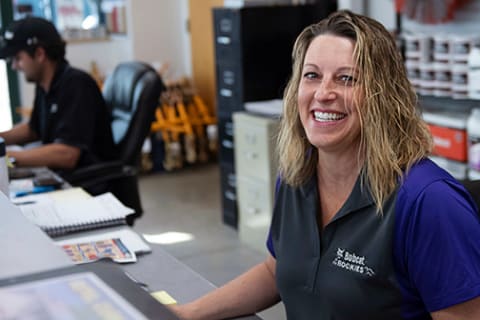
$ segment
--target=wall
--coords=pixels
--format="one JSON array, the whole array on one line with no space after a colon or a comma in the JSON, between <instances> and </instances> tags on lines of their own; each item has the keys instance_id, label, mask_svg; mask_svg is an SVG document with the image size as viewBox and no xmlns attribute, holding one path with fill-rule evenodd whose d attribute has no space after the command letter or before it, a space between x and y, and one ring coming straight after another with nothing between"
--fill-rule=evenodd
<instances>
[{"instance_id":1,"label":"wall","mask_svg":"<svg viewBox=\"0 0 480 320\"><path fill-rule=\"evenodd\" d=\"M191 64L189 38L187 27L188 11L188 0L144 0L140 1L135 1L135 5L130 7L131 17L133 58L151 63L159 64L168 63L169 67L169 72L165 77L174 79L186 75L191 76Z\"/></svg>"},{"instance_id":2,"label":"wall","mask_svg":"<svg viewBox=\"0 0 480 320\"><path fill-rule=\"evenodd\" d=\"M196 93L200 95L204 102L214 114L216 109L216 87L215 46L213 16L213 8L220 7L224 4L224 0L202 0L201 2L197 0L189 0L189 16L192 64L192 78Z\"/></svg>"},{"instance_id":3,"label":"wall","mask_svg":"<svg viewBox=\"0 0 480 320\"><path fill-rule=\"evenodd\" d=\"M338 9L348 9L354 12L366 15L377 20L383 24L388 30L395 30L396 27L395 6L394 0L338 0Z\"/></svg>"},{"instance_id":4,"label":"wall","mask_svg":"<svg viewBox=\"0 0 480 320\"><path fill-rule=\"evenodd\" d=\"M69 43L67 47L67 58L71 64L85 70L90 70L92 59L96 61L101 72L108 75L118 63L134 59L144 61L152 64L156 67L163 63L169 63L169 72L166 76L167 81L170 77L174 79L184 75L192 76L191 52L189 35L186 26L188 15L188 0L125 0L127 7L127 36L113 36L109 41ZM394 0L339 0L339 7L366 14L380 21L389 29L394 29L395 23ZM32 106L34 91L33 85L25 83L24 77L20 74L19 81L19 86L21 93L21 104L25 106Z\"/></svg>"},{"instance_id":5,"label":"wall","mask_svg":"<svg viewBox=\"0 0 480 320\"><path fill-rule=\"evenodd\" d=\"M437 24L426 24L410 19L404 15L402 19L402 27L404 31L421 32L428 34L438 34L442 33L447 34L460 34L458 35L478 34L479 28L480 0L472 0L464 5L464 6L456 10L453 17L453 20L447 23Z\"/></svg>"},{"instance_id":6,"label":"wall","mask_svg":"<svg viewBox=\"0 0 480 320\"><path fill-rule=\"evenodd\" d=\"M170 65L170 76L175 77L186 75L191 76L190 40L186 28L186 23L188 16L188 0L126 0L127 10L127 36L112 36L108 41L80 42L68 43L67 48L67 59L72 65L85 70L90 70L91 62L95 60L101 72L108 75L119 62L131 60L138 60L157 65L165 62ZM20 98L22 106L33 106L34 86L24 81L24 77L21 73L19 77Z\"/></svg>"},{"instance_id":7,"label":"wall","mask_svg":"<svg viewBox=\"0 0 480 320\"><path fill-rule=\"evenodd\" d=\"M0 119L0 131L8 130L12 125L12 119L10 105L10 97L8 93L8 88L7 69L8 67L4 60L0 60Z\"/></svg>"},{"instance_id":8,"label":"wall","mask_svg":"<svg viewBox=\"0 0 480 320\"><path fill-rule=\"evenodd\" d=\"M396 20L395 5L394 0L367 0L366 9L365 14L372 18L376 19L384 25L387 29L392 31L396 29Z\"/></svg>"}]
</instances>

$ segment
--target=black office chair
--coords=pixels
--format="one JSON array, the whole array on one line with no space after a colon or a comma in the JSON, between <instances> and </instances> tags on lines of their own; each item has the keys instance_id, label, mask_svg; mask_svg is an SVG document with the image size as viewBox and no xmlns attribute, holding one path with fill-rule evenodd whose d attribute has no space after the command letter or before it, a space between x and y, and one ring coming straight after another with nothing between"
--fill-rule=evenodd
<instances>
[{"instance_id":1,"label":"black office chair","mask_svg":"<svg viewBox=\"0 0 480 320\"><path fill-rule=\"evenodd\" d=\"M135 210L135 214L127 216L127 223L133 224L134 219L140 217L143 212L138 189L138 172L142 146L146 137L149 133L151 124L154 119L155 110L159 103L159 97L165 87L159 75L152 67L140 62L126 62L118 65L111 76L109 76L104 84L103 93L106 102L112 113L112 132L119 156L118 160L101 163L79 169L68 175L67 180L72 186L80 186L93 195L99 194L110 191L125 205Z\"/></svg>"},{"instance_id":2,"label":"black office chair","mask_svg":"<svg viewBox=\"0 0 480 320\"><path fill-rule=\"evenodd\" d=\"M474 181L467 180L463 180L459 182L461 182L465 188L471 195L479 210L479 216L480 214L480 180L472 180Z\"/></svg>"}]
</instances>

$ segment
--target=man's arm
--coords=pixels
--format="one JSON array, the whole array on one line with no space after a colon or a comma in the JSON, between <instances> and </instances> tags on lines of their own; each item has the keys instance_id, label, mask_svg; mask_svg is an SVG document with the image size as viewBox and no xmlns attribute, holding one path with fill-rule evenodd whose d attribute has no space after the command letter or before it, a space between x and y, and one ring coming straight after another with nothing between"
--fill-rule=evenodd
<instances>
[{"instance_id":1,"label":"man's arm","mask_svg":"<svg viewBox=\"0 0 480 320\"><path fill-rule=\"evenodd\" d=\"M0 133L0 137L2 137L7 145L18 144L23 144L34 141L38 139L36 134L30 127L28 123L23 123L16 125L11 129Z\"/></svg>"},{"instance_id":2,"label":"man's arm","mask_svg":"<svg viewBox=\"0 0 480 320\"><path fill-rule=\"evenodd\" d=\"M53 143L20 151L9 151L8 155L15 158L17 166L44 166L57 169L71 169L75 168L80 156L81 151L80 148L60 143Z\"/></svg>"},{"instance_id":3,"label":"man's arm","mask_svg":"<svg viewBox=\"0 0 480 320\"><path fill-rule=\"evenodd\" d=\"M431 313L432 319L435 320L455 320L459 319L466 320L473 320L480 319L480 296L471 300L452 306L448 308Z\"/></svg>"},{"instance_id":4,"label":"man's arm","mask_svg":"<svg viewBox=\"0 0 480 320\"><path fill-rule=\"evenodd\" d=\"M257 265L242 275L231 281L225 285L198 299L188 304L176 306L171 306L172 310L183 319L190 320L206 320L225 319L237 316L252 314L272 306L280 300L276 286L275 275L276 260L270 255L265 261Z\"/></svg>"}]
</instances>

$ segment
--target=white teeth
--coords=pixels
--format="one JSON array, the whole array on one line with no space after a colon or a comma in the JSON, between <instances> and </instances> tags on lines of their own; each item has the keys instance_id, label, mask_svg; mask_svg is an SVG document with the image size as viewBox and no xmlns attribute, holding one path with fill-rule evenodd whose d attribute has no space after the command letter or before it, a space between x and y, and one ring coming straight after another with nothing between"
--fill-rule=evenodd
<instances>
[{"instance_id":1,"label":"white teeth","mask_svg":"<svg viewBox=\"0 0 480 320\"><path fill-rule=\"evenodd\" d=\"M345 114L332 113L322 112L315 111L314 114L315 120L320 121L333 121L343 119L345 116Z\"/></svg>"}]
</instances>

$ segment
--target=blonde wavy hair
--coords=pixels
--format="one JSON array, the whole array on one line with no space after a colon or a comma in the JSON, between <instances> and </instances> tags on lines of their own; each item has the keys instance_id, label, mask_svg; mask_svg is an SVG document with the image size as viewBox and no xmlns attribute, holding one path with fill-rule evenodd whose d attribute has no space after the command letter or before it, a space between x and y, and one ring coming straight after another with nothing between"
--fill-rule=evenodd
<instances>
[{"instance_id":1,"label":"blonde wavy hair","mask_svg":"<svg viewBox=\"0 0 480 320\"><path fill-rule=\"evenodd\" d=\"M299 85L302 75L305 54L312 40L319 35L328 34L351 39L355 44L353 57L358 76L354 97L364 97L355 103L360 120L361 130L359 159L365 159L361 169L362 185L369 187L379 213L388 196L394 191L403 175L413 164L426 157L431 152L432 142L430 133L417 108L417 96L407 77L403 61L392 35L378 22L370 18L340 9L318 23L309 26L302 31L295 42L292 55L293 62L292 75L284 93L284 108L278 138L279 169L283 181L292 186L298 186L306 182L315 173L318 157L317 149L308 142L299 117L297 102Z\"/></svg>"}]
</instances>

